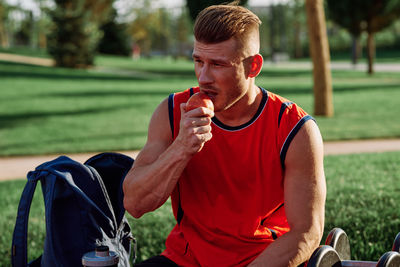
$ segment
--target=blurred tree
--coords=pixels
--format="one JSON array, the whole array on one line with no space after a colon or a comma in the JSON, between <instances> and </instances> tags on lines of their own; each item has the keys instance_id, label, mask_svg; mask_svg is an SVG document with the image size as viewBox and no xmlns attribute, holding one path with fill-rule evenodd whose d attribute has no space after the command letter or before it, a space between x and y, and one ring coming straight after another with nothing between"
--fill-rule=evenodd
<instances>
[{"instance_id":1,"label":"blurred tree","mask_svg":"<svg viewBox=\"0 0 400 267\"><path fill-rule=\"evenodd\" d=\"M205 8L209 6L218 4L227 3L231 1L221 0L186 0L187 8L188 6L190 16L193 22L196 18L198 13ZM238 1L240 5L246 5L248 1L246 0L242 0Z\"/></svg>"},{"instance_id":2,"label":"blurred tree","mask_svg":"<svg viewBox=\"0 0 400 267\"><path fill-rule=\"evenodd\" d=\"M366 30L368 34L367 41L368 67L368 73L371 74L374 72L373 65L375 57L375 47L374 34L386 28L391 25L394 21L399 19L400 15L400 0L364 0L369 3L367 11L365 9L366 15L366 23L367 25Z\"/></svg>"},{"instance_id":3,"label":"blurred tree","mask_svg":"<svg viewBox=\"0 0 400 267\"><path fill-rule=\"evenodd\" d=\"M25 19L23 19L20 23L20 25L17 31L14 35L14 41L16 45L24 46L28 46L31 45L32 41L33 33L33 27L35 23L33 16L33 12L32 11L28 11L27 10Z\"/></svg>"},{"instance_id":4,"label":"blurred tree","mask_svg":"<svg viewBox=\"0 0 400 267\"><path fill-rule=\"evenodd\" d=\"M188 13L186 12L186 8L182 8L182 11L176 21L176 25L173 28L175 29L175 33L177 44L177 50L175 54L176 57L184 57L189 56L188 53L191 47L191 44L189 44L189 37L192 31L191 30L191 26Z\"/></svg>"},{"instance_id":5,"label":"blurred tree","mask_svg":"<svg viewBox=\"0 0 400 267\"><path fill-rule=\"evenodd\" d=\"M116 20L117 14L116 10L112 7L111 15L109 21L102 25L100 29L103 33L103 36L100 41L98 47L98 51L105 54L124 55L128 56L131 53L130 38L127 32L127 25L124 23L117 23Z\"/></svg>"},{"instance_id":6,"label":"blurred tree","mask_svg":"<svg viewBox=\"0 0 400 267\"><path fill-rule=\"evenodd\" d=\"M42 49L46 49L47 47L47 35L49 34L49 30L51 26L51 20L49 16L48 17L49 5L51 6L51 2L44 0L34 0L39 8L39 12L36 23L36 46Z\"/></svg>"},{"instance_id":7,"label":"blurred tree","mask_svg":"<svg viewBox=\"0 0 400 267\"><path fill-rule=\"evenodd\" d=\"M133 13L136 17L129 27L129 31L133 38L134 46L140 47L140 52L148 56L151 52L152 48L152 41L151 37L155 35L151 33L155 31L162 30L155 27L159 26L157 14L155 11L150 8L150 3L146 0L143 7L134 8Z\"/></svg>"},{"instance_id":8,"label":"blurred tree","mask_svg":"<svg viewBox=\"0 0 400 267\"><path fill-rule=\"evenodd\" d=\"M306 23L305 22L304 5L304 1L300 0L294 0L293 7L293 36L294 34L293 43L293 54L294 58L299 58L303 57L302 39L303 27Z\"/></svg>"},{"instance_id":9,"label":"blurred tree","mask_svg":"<svg viewBox=\"0 0 400 267\"><path fill-rule=\"evenodd\" d=\"M9 9L7 4L2 0L0 0L0 43L1 47L5 48L9 46L8 34L7 36L7 34L5 25L8 17L8 11Z\"/></svg>"},{"instance_id":10,"label":"blurred tree","mask_svg":"<svg viewBox=\"0 0 400 267\"><path fill-rule=\"evenodd\" d=\"M133 46L139 47L142 54L149 56L157 54L161 54L165 55L169 53L173 42L172 29L173 19L168 11L164 8L152 8L149 0L144 0L139 7L134 8L132 13L135 15L135 20L130 24L129 30L134 42Z\"/></svg>"},{"instance_id":11,"label":"blurred tree","mask_svg":"<svg viewBox=\"0 0 400 267\"><path fill-rule=\"evenodd\" d=\"M363 30L363 26L365 18L365 14L364 13L366 8L365 6L368 1L362 0L327 0L326 2L327 12L328 18L332 20L337 24L344 28L351 34L353 39L352 50L352 60L353 64L357 64L358 59L361 53L360 36Z\"/></svg>"},{"instance_id":12,"label":"blurred tree","mask_svg":"<svg viewBox=\"0 0 400 267\"><path fill-rule=\"evenodd\" d=\"M270 19L270 10L269 6L258 6L254 7L250 7L252 12L254 12L259 18L262 22L260 26L260 53L265 57L267 57L267 55L271 55L272 51L272 50L270 46L271 42L270 38L271 36L270 32L271 28L268 22Z\"/></svg>"},{"instance_id":13,"label":"blurred tree","mask_svg":"<svg viewBox=\"0 0 400 267\"><path fill-rule=\"evenodd\" d=\"M48 52L55 60L57 66L69 67L73 68L82 67L87 67L94 64L94 58L98 43L102 35L99 29L100 25L107 21L113 0L55 0L56 8L48 12L54 24L51 32L48 37Z\"/></svg>"},{"instance_id":14,"label":"blurred tree","mask_svg":"<svg viewBox=\"0 0 400 267\"><path fill-rule=\"evenodd\" d=\"M264 57L269 56L273 60L285 60L289 57L299 58L308 55L308 42L305 10L304 5L304 0L292 0L285 3L283 2L278 4L270 3L269 5L255 6L251 6L250 8L260 19L263 22L260 26L260 40L261 44L260 51Z\"/></svg>"},{"instance_id":15,"label":"blurred tree","mask_svg":"<svg viewBox=\"0 0 400 267\"><path fill-rule=\"evenodd\" d=\"M270 43L270 47L271 51L270 52L272 61L279 61L282 54L287 54L289 49L288 45L289 27L288 20L289 22L289 12L291 8L286 4L271 4L269 7L269 14L268 25L270 29L269 31L270 37L269 36Z\"/></svg>"},{"instance_id":16,"label":"blurred tree","mask_svg":"<svg viewBox=\"0 0 400 267\"><path fill-rule=\"evenodd\" d=\"M171 43L171 18L169 14L166 10L165 8L160 8L155 11L156 16L156 20L151 32L152 36L152 49L158 51L163 54L166 55L169 51Z\"/></svg>"},{"instance_id":17,"label":"blurred tree","mask_svg":"<svg viewBox=\"0 0 400 267\"><path fill-rule=\"evenodd\" d=\"M323 0L306 0L306 9L310 43L310 53L312 58L313 66L314 96L314 114L328 117L333 116L334 112L333 102L332 83L330 67L330 61L329 46L327 38L325 17L323 5Z\"/></svg>"},{"instance_id":18,"label":"blurred tree","mask_svg":"<svg viewBox=\"0 0 400 267\"><path fill-rule=\"evenodd\" d=\"M375 46L374 37L375 33L381 31L392 24L396 20L400 18L400 0L331 0L327 0L327 10L329 17L339 25L343 27L350 32L354 39L353 50L353 63L355 63L360 52L359 37L364 30L368 33L367 42L368 66L368 73L372 74L374 72L373 68L373 64L375 56Z\"/></svg>"}]
</instances>

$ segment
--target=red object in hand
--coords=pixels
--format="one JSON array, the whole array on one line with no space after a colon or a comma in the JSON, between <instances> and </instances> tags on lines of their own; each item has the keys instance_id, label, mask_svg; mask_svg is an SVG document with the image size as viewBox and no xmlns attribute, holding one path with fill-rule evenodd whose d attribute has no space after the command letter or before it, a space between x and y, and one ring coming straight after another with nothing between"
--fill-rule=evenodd
<instances>
[{"instance_id":1,"label":"red object in hand","mask_svg":"<svg viewBox=\"0 0 400 267\"><path fill-rule=\"evenodd\" d=\"M198 92L194 94L188 99L188 100L186 104L186 111L189 111L196 108L201 107L205 107L211 109L213 112L214 110L214 106L212 101L207 94L206 94L202 92Z\"/></svg>"}]
</instances>

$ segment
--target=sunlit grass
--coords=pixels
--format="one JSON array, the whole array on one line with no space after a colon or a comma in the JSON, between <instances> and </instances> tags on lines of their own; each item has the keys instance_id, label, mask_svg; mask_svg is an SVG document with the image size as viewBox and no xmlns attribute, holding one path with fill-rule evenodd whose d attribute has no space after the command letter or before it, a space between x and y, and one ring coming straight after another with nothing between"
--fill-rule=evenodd
<instances>
[{"instance_id":1,"label":"sunlit grass","mask_svg":"<svg viewBox=\"0 0 400 267\"><path fill-rule=\"evenodd\" d=\"M166 98L171 92L182 90L196 85L192 62L187 60L161 59L142 59L134 61L130 58L103 56L96 59L97 67L89 70L79 70L33 66L11 63L0 62L1 89L0 94L0 155L19 155L141 149L146 141L147 126L153 111L162 99ZM370 76L363 72L350 70L346 71L332 70L333 81L335 117L330 118L316 117L324 139L329 140L400 137L400 122L398 118L400 93L400 73L380 73ZM289 69L266 65L256 81L259 86L283 96L297 103L313 116L313 89L312 73L310 69Z\"/></svg>"},{"instance_id":2,"label":"sunlit grass","mask_svg":"<svg viewBox=\"0 0 400 267\"><path fill-rule=\"evenodd\" d=\"M327 190L325 232L322 243L331 229L335 227L341 227L349 236L352 254L352 259L365 260L376 260L387 251L391 250L395 236L400 230L400 210L397 205L400 201L400 166L399 162L400 152L393 152L389 153L331 156L325 157L325 169L327 181ZM160 253L165 249L165 239L175 224L169 201L155 212L145 214L141 219L135 219L127 214L134 235L137 240L138 248L138 262ZM19 180L0 183L0 209L2 213L0 220L0 228L2 232L0 240L1 253L0 266L10 266L11 240L19 200L25 181ZM44 223L44 206L40 189L38 185L30 215L28 248L30 260L37 257L41 254L45 234Z\"/></svg>"}]
</instances>

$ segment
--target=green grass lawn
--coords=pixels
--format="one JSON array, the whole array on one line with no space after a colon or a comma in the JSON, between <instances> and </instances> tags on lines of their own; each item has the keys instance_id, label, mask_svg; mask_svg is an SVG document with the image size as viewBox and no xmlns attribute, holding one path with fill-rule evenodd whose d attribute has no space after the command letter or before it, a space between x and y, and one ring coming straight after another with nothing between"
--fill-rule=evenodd
<instances>
[{"instance_id":1,"label":"green grass lawn","mask_svg":"<svg viewBox=\"0 0 400 267\"><path fill-rule=\"evenodd\" d=\"M400 112L397 102L400 97L400 73L377 73L371 77L363 72L356 71L332 70L333 88L333 97L335 114L333 118L315 117L325 140L363 139L372 138L385 138L400 137L400 118L394 114ZM312 79L311 72L295 70L276 70L268 69L263 72L257 83L294 101L301 105L306 111L312 114L314 100L312 94Z\"/></svg>"},{"instance_id":2,"label":"green grass lawn","mask_svg":"<svg viewBox=\"0 0 400 267\"><path fill-rule=\"evenodd\" d=\"M335 227L341 227L349 236L353 259L368 260L377 260L385 252L391 250L395 236L400 230L400 211L399 207L400 199L400 166L399 162L400 152L391 153L332 156L326 157L325 165L328 193L327 198L325 232Z\"/></svg>"},{"instance_id":3,"label":"green grass lawn","mask_svg":"<svg viewBox=\"0 0 400 267\"><path fill-rule=\"evenodd\" d=\"M43 67L12 63L0 62L0 156L41 154L140 149L146 140L147 126L151 115L158 103L172 92L185 89L196 84L192 63L184 60L158 59L133 61L129 58L101 56L96 59L96 69L77 70ZM400 137L400 126L398 101L400 97L400 73L378 73L370 77L365 72L350 71L332 71L333 79L335 116L331 118L316 117L325 140L376 138L391 138ZM307 111L312 114L313 110L312 75L310 70L291 70L267 65L263 70L257 81L258 85L298 103Z\"/></svg>"},{"instance_id":4,"label":"green grass lawn","mask_svg":"<svg viewBox=\"0 0 400 267\"><path fill-rule=\"evenodd\" d=\"M327 194L325 232L323 239L323 243L329 231L334 227L341 227L349 236L352 254L352 259L365 260L378 260L380 256L391 249L395 236L400 230L400 210L397 205L400 201L400 166L399 162L400 152L390 152L386 153L337 156L326 156L325 161L325 167L327 182ZM164 249L164 242L167 235L175 223L171 212L170 203L168 202L155 212L145 214L141 219L135 219L127 215L138 244L138 261L142 260L159 253ZM25 182L25 180L0 182L0 209L2 213L0 220L0 227L3 231L0 240L0 266L10 266L11 241L18 202ZM45 233L44 226L44 209L40 186L38 186L30 214L28 245L29 253L29 259L33 259L41 253Z\"/></svg>"},{"instance_id":5,"label":"green grass lawn","mask_svg":"<svg viewBox=\"0 0 400 267\"><path fill-rule=\"evenodd\" d=\"M74 70L55 68L37 67L11 63L0 63L0 78L2 86L0 93L0 155L36 154L51 153L139 149L143 146L146 138L147 125L151 115L158 103L176 88L190 87L193 83L193 79L183 77L175 78L160 76L143 72L121 73L118 69L111 73L91 70Z\"/></svg>"}]
</instances>

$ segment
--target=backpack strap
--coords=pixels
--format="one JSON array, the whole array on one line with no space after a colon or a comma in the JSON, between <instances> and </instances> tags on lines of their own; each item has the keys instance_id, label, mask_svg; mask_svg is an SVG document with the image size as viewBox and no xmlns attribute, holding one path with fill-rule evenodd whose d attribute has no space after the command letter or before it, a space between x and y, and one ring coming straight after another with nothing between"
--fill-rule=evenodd
<instances>
[{"instance_id":1,"label":"backpack strap","mask_svg":"<svg viewBox=\"0 0 400 267\"><path fill-rule=\"evenodd\" d=\"M17 267L27 266L27 235L29 214L32 201L34 193L35 192L38 180L35 172L29 172L27 176L28 180L25 186L19 203L17 217L15 226L13 234L12 247L12 266Z\"/></svg>"},{"instance_id":2,"label":"backpack strap","mask_svg":"<svg viewBox=\"0 0 400 267\"><path fill-rule=\"evenodd\" d=\"M123 189L123 182L127 173L131 168L135 160L126 155L120 153L112 152L105 152L96 155L88 159L84 164L85 166L89 166L94 168L98 173L101 177L100 182L103 182L112 205L116 220L118 226L120 224L124 216L125 212L123 201L124 196Z\"/></svg>"}]
</instances>

